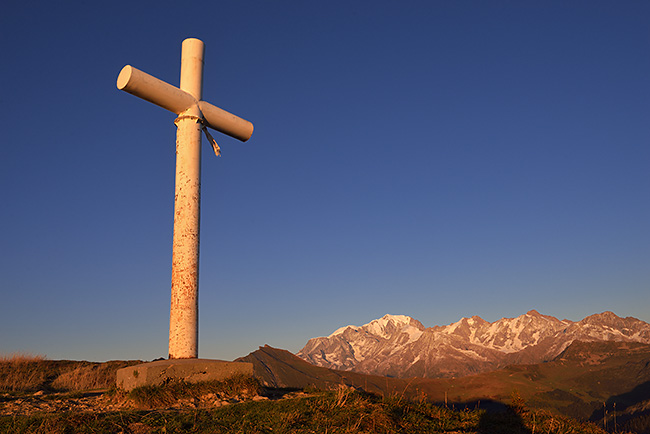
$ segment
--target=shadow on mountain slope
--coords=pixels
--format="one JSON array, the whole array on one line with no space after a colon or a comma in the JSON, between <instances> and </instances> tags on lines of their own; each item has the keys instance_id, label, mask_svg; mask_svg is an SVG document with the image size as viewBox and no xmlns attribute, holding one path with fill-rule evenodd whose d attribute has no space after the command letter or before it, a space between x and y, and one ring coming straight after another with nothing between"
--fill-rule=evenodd
<instances>
[{"instance_id":1,"label":"shadow on mountain slope","mask_svg":"<svg viewBox=\"0 0 650 434\"><path fill-rule=\"evenodd\" d=\"M605 403L593 412L589 420L598 422L603 421L613 429L623 428L624 430L634 432L638 434L650 434L650 381L647 381L633 388L631 391L610 397Z\"/></svg>"},{"instance_id":2,"label":"shadow on mountain slope","mask_svg":"<svg viewBox=\"0 0 650 434\"><path fill-rule=\"evenodd\" d=\"M341 384L383 396L398 396L458 408L478 408L500 412L510 403L512 395L516 392L531 408L545 409L581 420L603 421L603 402L609 417L616 414L618 426L640 416L650 417L647 413L650 409L650 346L641 344L612 343L586 343L576 342L559 357L551 362L535 365L518 365L487 373L454 379L439 379L419 378L401 379L362 374L350 371L339 371L312 365L287 351L265 346L239 360L253 363L256 377L266 386L276 388L300 389L311 387L328 390L336 388ZM615 413L613 407L615 402L617 407Z\"/></svg>"},{"instance_id":3,"label":"shadow on mountain slope","mask_svg":"<svg viewBox=\"0 0 650 434\"><path fill-rule=\"evenodd\" d=\"M479 422L478 433L483 434L497 434L501 433L514 434L532 434L531 430L525 427L524 423L520 415L509 409L507 411L495 412L487 412L482 415Z\"/></svg>"},{"instance_id":4,"label":"shadow on mountain slope","mask_svg":"<svg viewBox=\"0 0 650 434\"><path fill-rule=\"evenodd\" d=\"M267 387L292 389L302 389L308 387L323 389L336 389L342 384L357 389L383 396L403 396L410 399L424 399L437 405L461 411L478 409L487 410L480 418L477 432L488 434L502 433L515 434L527 434L531 432L525 427L521 417L509 406L496 400L488 399L467 401L453 400L448 401L432 399L426 392L436 389L440 391L436 396L445 396L444 391L449 388L449 380L421 379L399 379L361 374L348 371L338 371L312 365L285 350L265 346L247 356L236 360L253 363L255 376Z\"/></svg>"}]
</instances>

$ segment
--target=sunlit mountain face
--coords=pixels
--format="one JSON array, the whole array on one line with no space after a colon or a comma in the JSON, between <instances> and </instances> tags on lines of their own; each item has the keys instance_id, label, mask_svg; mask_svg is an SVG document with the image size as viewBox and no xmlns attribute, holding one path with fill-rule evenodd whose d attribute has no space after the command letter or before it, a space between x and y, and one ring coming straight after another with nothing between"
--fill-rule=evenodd
<instances>
[{"instance_id":1,"label":"sunlit mountain face","mask_svg":"<svg viewBox=\"0 0 650 434\"><path fill-rule=\"evenodd\" d=\"M532 310L516 318L506 318L490 323L477 316L462 319L450 325L425 328L419 321L404 315L387 315L362 326L348 326L340 328L327 337L312 338L297 355L303 359L317 366L363 373L403 378L415 377L438 378L452 378L499 369L511 364L538 363L552 360L564 351L574 341L605 341L650 343L650 324L632 317L621 318L610 311L589 316L578 322L557 319Z\"/></svg>"}]
</instances>

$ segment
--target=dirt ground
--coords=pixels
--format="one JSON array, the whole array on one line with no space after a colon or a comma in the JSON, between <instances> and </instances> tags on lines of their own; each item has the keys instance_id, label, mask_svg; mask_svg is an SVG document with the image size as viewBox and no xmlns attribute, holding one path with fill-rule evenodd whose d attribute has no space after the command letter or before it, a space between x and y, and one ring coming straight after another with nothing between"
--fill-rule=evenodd
<instances>
[{"instance_id":1,"label":"dirt ground","mask_svg":"<svg viewBox=\"0 0 650 434\"><path fill-rule=\"evenodd\" d=\"M35 392L37 393L30 395L13 396L7 393L0 395L0 415L29 415L39 412L85 412L89 411L96 412L102 412L117 411L122 409L126 409L124 403L120 404L112 397L105 396L105 391L96 391L80 394Z\"/></svg>"},{"instance_id":2,"label":"dirt ground","mask_svg":"<svg viewBox=\"0 0 650 434\"><path fill-rule=\"evenodd\" d=\"M95 412L100 413L138 409L132 401L118 398L114 395L108 394L105 389L82 393L47 393L42 391L27 395L13 395L8 393L0 394L0 415L31 415L37 413L76 412ZM183 410L201 408L215 408L251 400L255 401L297 398L309 395L300 391L291 392L283 391L278 393L268 393L264 396L255 396L245 399L239 398L221 398L213 394L204 395L197 399L182 399L166 409L171 410Z\"/></svg>"}]
</instances>

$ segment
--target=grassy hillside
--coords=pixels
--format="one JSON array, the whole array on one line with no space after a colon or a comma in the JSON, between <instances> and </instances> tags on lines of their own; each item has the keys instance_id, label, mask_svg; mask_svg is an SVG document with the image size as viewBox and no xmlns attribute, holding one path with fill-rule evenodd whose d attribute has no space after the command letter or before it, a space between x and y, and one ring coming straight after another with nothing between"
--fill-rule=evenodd
<instances>
[{"instance_id":1,"label":"grassy hillside","mask_svg":"<svg viewBox=\"0 0 650 434\"><path fill-rule=\"evenodd\" d=\"M111 388L115 385L117 370L124 367L140 363L140 361L112 361L101 363L82 361L48 360L41 356L34 356L17 354L0 358L0 392L20 393L42 391L82 391Z\"/></svg>"},{"instance_id":2,"label":"grassy hillside","mask_svg":"<svg viewBox=\"0 0 650 434\"><path fill-rule=\"evenodd\" d=\"M0 359L0 411L0 432L16 433L111 432L137 433L154 432L344 432L352 433L376 432L557 433L599 433L601 428L619 432L650 433L650 346L641 344L576 342L554 361L537 365L520 365L484 374L454 379L396 379L327 369L311 365L288 352L266 346L242 359L253 363L255 379L229 384L193 386L175 383L162 388L137 389L128 395L115 391L92 398L104 402L100 406L60 405L61 400L76 400L74 394L67 397L52 392L105 389L113 386L117 369L139 362L133 361L116 361L104 363L47 360L40 357L17 357ZM18 417L17 406L30 400L39 402L35 410ZM58 402L59 407L44 411L38 410L47 399ZM299 390L299 395L287 400L287 390Z\"/></svg>"},{"instance_id":3,"label":"grassy hillside","mask_svg":"<svg viewBox=\"0 0 650 434\"><path fill-rule=\"evenodd\" d=\"M66 433L314 433L346 433L350 434L373 433L472 433L529 434L535 433L560 434L606 434L593 424L584 423L538 411L528 411L516 405L498 414L478 409L459 411L422 401L408 401L399 396L381 397L340 385L335 391L311 390L289 399L272 399L244 402L207 409L178 410L165 407L150 411L135 410L99 413L64 413L36 414L29 416L0 416L0 432L16 434L31 433L61 434ZM196 392L195 386L165 387L138 392L148 408L156 399L163 393L167 404L172 396L174 401L182 401ZM252 387L247 383L246 391Z\"/></svg>"},{"instance_id":4,"label":"grassy hillside","mask_svg":"<svg viewBox=\"0 0 650 434\"><path fill-rule=\"evenodd\" d=\"M636 343L596 342L587 343L576 342L552 362L534 365L519 365L483 374L453 379L394 379L326 369L310 365L287 351L264 347L242 359L253 363L256 375L267 384L282 387L330 387L334 384L341 383L385 396L398 393L412 400L423 399L429 402L461 408L498 408L509 402L514 393L530 407L582 420L598 421L602 427L634 423L638 432L650 432L650 346Z\"/></svg>"}]
</instances>

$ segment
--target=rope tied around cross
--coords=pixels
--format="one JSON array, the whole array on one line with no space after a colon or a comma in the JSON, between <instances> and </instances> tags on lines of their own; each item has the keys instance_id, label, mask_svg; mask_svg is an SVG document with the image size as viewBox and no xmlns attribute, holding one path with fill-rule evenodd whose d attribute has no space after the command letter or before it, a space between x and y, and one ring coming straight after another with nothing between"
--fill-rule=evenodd
<instances>
[{"instance_id":1,"label":"rope tied around cross","mask_svg":"<svg viewBox=\"0 0 650 434\"><path fill-rule=\"evenodd\" d=\"M209 132L206 125L205 120L201 117L193 115L182 115L177 117L174 121L174 123L178 129L178 123L180 120L187 119L195 120L197 123L201 124L201 128L205 135L208 141L211 145L217 157L221 156L220 148L216 141L213 137Z\"/></svg>"}]
</instances>

